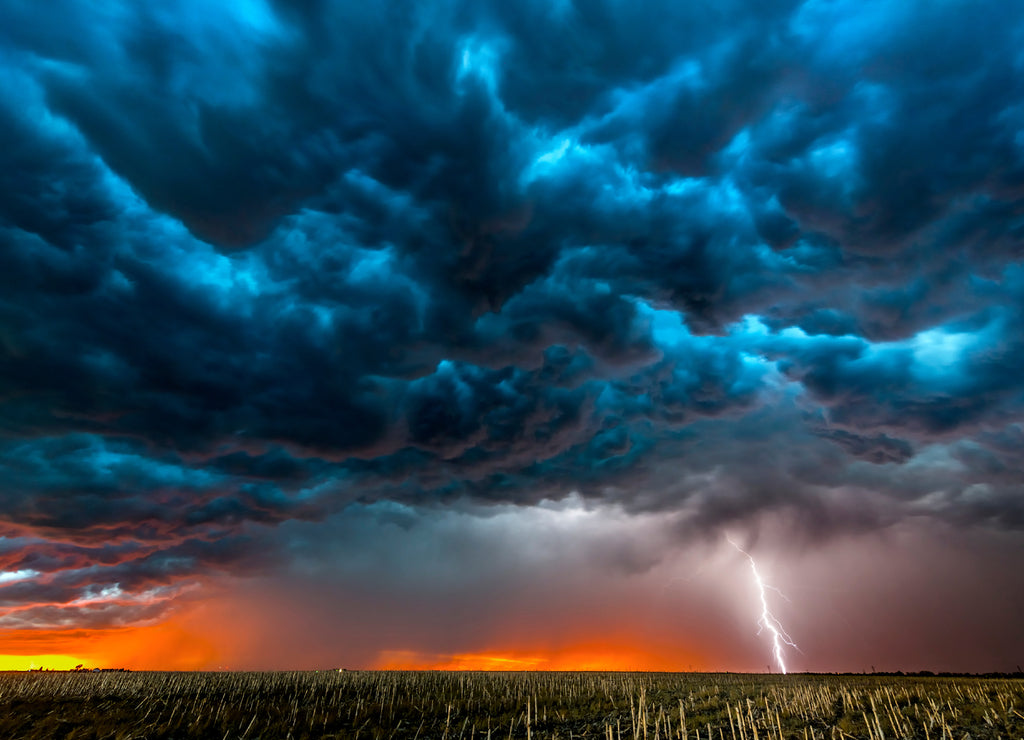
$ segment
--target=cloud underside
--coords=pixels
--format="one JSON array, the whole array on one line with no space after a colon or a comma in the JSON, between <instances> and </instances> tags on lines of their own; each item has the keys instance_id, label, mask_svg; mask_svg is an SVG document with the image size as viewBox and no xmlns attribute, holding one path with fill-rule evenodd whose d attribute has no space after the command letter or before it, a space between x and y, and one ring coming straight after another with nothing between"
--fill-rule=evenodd
<instances>
[{"instance_id":1,"label":"cloud underside","mask_svg":"<svg viewBox=\"0 0 1024 740\"><path fill-rule=\"evenodd\" d=\"M637 516L665 514L681 542L777 516L805 541L883 529L909 519L1016 532L1022 529L1023 366L1024 84L1021 29L998 4L700 3L537 2L327 6L253 1L211 9L184 1L159 12L127 5L14 6L2 26L0 137L0 567L0 626L108 626L154 620L174 600L217 573L263 573L294 556L285 537L269 535L285 522L321 522L354 506L394 505L402 526L416 530L416 511L535 505L577 494L584 506Z\"/></svg>"}]
</instances>

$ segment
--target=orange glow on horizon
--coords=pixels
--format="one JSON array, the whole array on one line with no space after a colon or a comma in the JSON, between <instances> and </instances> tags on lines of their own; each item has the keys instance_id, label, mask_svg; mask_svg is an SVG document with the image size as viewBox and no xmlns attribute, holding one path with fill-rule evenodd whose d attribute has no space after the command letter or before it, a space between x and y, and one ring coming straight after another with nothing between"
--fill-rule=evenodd
<instances>
[{"instance_id":1,"label":"orange glow on horizon","mask_svg":"<svg viewBox=\"0 0 1024 740\"><path fill-rule=\"evenodd\" d=\"M256 650L251 640L231 641L242 625L229 626L223 621L206 615L200 621L178 617L154 625L97 630L39 631L28 630L12 631L0 636L0 670L27 670L40 667L64 671L75 667L181 671L222 669L228 665L241 670L305 669L323 666L323 658L283 665L280 657ZM411 646L407 649L382 650L369 662L347 666L358 669L387 670L523 671L716 671L714 658L674 642L661 640L633 641L624 635L584 638L567 645L533 644L525 634L514 642L449 653L432 652ZM338 665L345 666L343 657Z\"/></svg>"},{"instance_id":2,"label":"orange glow on horizon","mask_svg":"<svg viewBox=\"0 0 1024 740\"><path fill-rule=\"evenodd\" d=\"M6 636L0 649L0 671L24 671L32 669L69 670L77 666L106 668L123 667L136 670L200 670L214 668L219 656L207 639L186 632L170 623L153 626L83 633L35 633ZM704 658L695 654L641 649L634 647L593 644L583 644L549 651L499 650L450 654L436 654L407 650L382 651L370 670L553 671L683 671L707 669ZM19 647L68 651L62 652L11 654L6 652ZM16 645L19 639L27 640L25 646Z\"/></svg>"},{"instance_id":3,"label":"orange glow on horizon","mask_svg":"<svg viewBox=\"0 0 1024 740\"><path fill-rule=\"evenodd\" d=\"M378 670L404 670L561 671L688 671L709 669L704 656L676 649L641 648L634 646L613 645L600 643L585 643L546 651L512 650L498 650L472 653L444 654L423 653L412 650L394 650L382 651L371 668Z\"/></svg>"},{"instance_id":4,"label":"orange glow on horizon","mask_svg":"<svg viewBox=\"0 0 1024 740\"><path fill-rule=\"evenodd\" d=\"M378 650L366 648L381 639L371 632L322 629L314 620L308 630L281 630L291 612L283 609L280 614L267 606L278 602L261 598L257 600L213 600L185 605L163 622L106 629L16 630L0 633L0 669L27 669L33 666L67 670L80 664L87 668L125 668L133 670L305 670L330 667L377 670L546 671L691 671L722 670L720 656L714 653L714 642L693 632L689 640L674 627L635 625L625 620L606 619L584 626L574 617L565 624L556 619L546 621L543 629L524 619L511 616L506 623L496 625L489 638L471 638L446 649L416 641L378 644Z\"/></svg>"},{"instance_id":5,"label":"orange glow on horizon","mask_svg":"<svg viewBox=\"0 0 1024 740\"><path fill-rule=\"evenodd\" d=\"M210 638L169 620L159 624L103 630L44 631L20 630L9 632L0 637L0 670L27 670L41 667L57 670L68 670L79 665L89 668L127 668L137 670L197 670L213 667L219 656Z\"/></svg>"}]
</instances>

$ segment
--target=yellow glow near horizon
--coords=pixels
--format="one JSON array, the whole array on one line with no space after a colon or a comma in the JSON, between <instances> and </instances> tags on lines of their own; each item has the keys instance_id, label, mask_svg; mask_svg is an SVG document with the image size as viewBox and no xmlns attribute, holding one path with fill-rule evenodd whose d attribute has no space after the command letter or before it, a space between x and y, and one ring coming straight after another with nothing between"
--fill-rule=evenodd
<instances>
[{"instance_id":1,"label":"yellow glow near horizon","mask_svg":"<svg viewBox=\"0 0 1024 740\"><path fill-rule=\"evenodd\" d=\"M0 654L0 671L23 671L40 668L56 670L68 670L87 663L82 659L68 655L54 654L32 655L14 655Z\"/></svg>"}]
</instances>

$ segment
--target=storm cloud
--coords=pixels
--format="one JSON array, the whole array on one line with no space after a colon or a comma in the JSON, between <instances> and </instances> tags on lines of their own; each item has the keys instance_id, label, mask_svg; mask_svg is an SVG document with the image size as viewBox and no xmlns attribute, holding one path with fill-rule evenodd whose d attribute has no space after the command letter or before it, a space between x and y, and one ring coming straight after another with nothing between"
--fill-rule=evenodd
<instances>
[{"instance_id":1,"label":"storm cloud","mask_svg":"<svg viewBox=\"0 0 1024 740\"><path fill-rule=\"evenodd\" d=\"M624 2L226 3L215 7L183 0L159 6L13 3L0 12L0 567L0 623L13 627L98 627L158 620L182 595L218 578L285 572L299 556L289 531L327 538L365 506L395 512L411 538L436 536L418 520L448 513L480 522L505 506L527 510L566 500L620 517L665 516L664 548L714 540L726 529L757 531L767 517L803 544L877 533L910 521L989 532L1021 543L1024 394L1024 26L1002 3ZM622 546L620 567L650 570L659 558Z\"/></svg>"}]
</instances>

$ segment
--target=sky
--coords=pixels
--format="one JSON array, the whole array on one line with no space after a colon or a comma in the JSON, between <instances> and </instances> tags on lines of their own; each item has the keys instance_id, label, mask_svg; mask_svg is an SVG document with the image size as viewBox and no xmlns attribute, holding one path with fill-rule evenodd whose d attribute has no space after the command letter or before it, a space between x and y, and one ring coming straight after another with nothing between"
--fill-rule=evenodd
<instances>
[{"instance_id":1,"label":"sky","mask_svg":"<svg viewBox=\"0 0 1024 740\"><path fill-rule=\"evenodd\" d=\"M730 539L756 559L770 607L796 644L784 653L791 671L1015 671L1024 657L1024 213L1024 19L1001 0L715 0L443 0L369 3L266 0L42 3L11 0L0 11L0 669L92 665L183 669L438 668L776 671L749 562Z\"/></svg>"}]
</instances>

